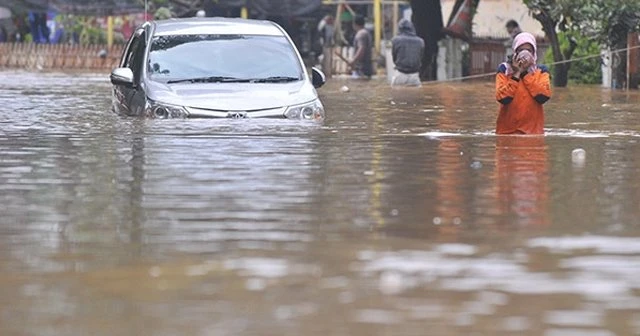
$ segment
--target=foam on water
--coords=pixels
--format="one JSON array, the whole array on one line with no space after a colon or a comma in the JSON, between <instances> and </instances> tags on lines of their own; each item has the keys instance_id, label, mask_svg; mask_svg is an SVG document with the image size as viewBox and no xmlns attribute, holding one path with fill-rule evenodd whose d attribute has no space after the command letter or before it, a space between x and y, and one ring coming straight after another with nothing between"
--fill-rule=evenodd
<instances>
[{"instance_id":1,"label":"foam on water","mask_svg":"<svg viewBox=\"0 0 640 336\"><path fill-rule=\"evenodd\" d=\"M542 237L533 239L528 242L528 247L543 247L555 252L563 252L568 253L577 250L582 250L593 249L600 253L621 254L640 254L640 238L632 237L621 237L599 236L590 235L592 236L572 237Z\"/></svg>"},{"instance_id":2,"label":"foam on water","mask_svg":"<svg viewBox=\"0 0 640 336\"><path fill-rule=\"evenodd\" d=\"M530 271L526 262L513 257L498 255L480 256L475 248L462 245L446 244L441 246L435 246L432 251L413 251L409 250L390 252L363 251L361 254L369 257L360 259L363 264L361 269L366 275L381 274L381 282L386 294L395 295L411 288L436 285L443 290L466 292L498 290L503 293L527 295L574 294L582 296L590 300L608 303L614 308L633 307L640 303L640 299L629 296L638 287L636 279L640 265L638 259L629 259L627 255L565 257L557 264L566 274L560 278L550 273ZM640 253L640 239L608 237L568 237L563 240L549 238L537 238L529 241L529 248L553 246L559 246L551 252L571 251L588 247L599 247L595 252L604 253L618 252L627 253ZM481 299L479 304L490 304L487 300ZM509 299L500 297L501 302Z\"/></svg>"},{"instance_id":3,"label":"foam on water","mask_svg":"<svg viewBox=\"0 0 640 336\"><path fill-rule=\"evenodd\" d=\"M561 129L546 129L544 136L547 137L558 137L581 138L598 138L621 137L640 137L640 133L632 131L599 131ZM493 131L479 131L459 132L443 130L436 130L414 134L417 136L421 136L433 138L448 137L482 137L497 136ZM524 135L516 135L520 137Z\"/></svg>"}]
</instances>

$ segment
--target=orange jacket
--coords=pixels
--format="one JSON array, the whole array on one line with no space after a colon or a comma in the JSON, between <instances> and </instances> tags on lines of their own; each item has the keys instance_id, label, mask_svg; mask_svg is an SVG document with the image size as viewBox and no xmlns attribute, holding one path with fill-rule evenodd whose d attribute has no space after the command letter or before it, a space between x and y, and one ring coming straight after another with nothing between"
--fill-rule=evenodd
<instances>
[{"instance_id":1,"label":"orange jacket","mask_svg":"<svg viewBox=\"0 0 640 336\"><path fill-rule=\"evenodd\" d=\"M548 70L545 66L539 65L537 69L532 73L525 73L519 78L505 75L507 69L505 64L500 64L496 78L496 98L500 105L496 128L496 134L512 134L516 133L533 134L544 134L544 115L543 104L551 98L550 79Z\"/></svg>"}]
</instances>

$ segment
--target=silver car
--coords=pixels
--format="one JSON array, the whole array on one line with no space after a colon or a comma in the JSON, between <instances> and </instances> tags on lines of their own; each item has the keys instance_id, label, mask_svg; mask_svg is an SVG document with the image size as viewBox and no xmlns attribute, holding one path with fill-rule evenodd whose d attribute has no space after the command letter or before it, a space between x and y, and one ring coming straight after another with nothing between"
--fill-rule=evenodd
<instances>
[{"instance_id":1,"label":"silver car","mask_svg":"<svg viewBox=\"0 0 640 336\"><path fill-rule=\"evenodd\" d=\"M113 88L113 108L117 113L134 116L144 116L154 118L251 118L264 117L322 121L326 113L315 89L325 84L325 75L318 69L312 68L309 74L296 47L287 33L278 25L270 21L251 20L234 18L189 18L147 22L137 29L128 42L118 68L113 70L110 77Z\"/></svg>"}]
</instances>

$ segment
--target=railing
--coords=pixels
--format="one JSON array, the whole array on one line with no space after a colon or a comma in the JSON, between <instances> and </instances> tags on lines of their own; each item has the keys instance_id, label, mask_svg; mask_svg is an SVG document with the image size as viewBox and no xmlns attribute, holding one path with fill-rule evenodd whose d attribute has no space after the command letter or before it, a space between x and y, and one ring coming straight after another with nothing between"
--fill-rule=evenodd
<instances>
[{"instance_id":1,"label":"railing","mask_svg":"<svg viewBox=\"0 0 640 336\"><path fill-rule=\"evenodd\" d=\"M54 44L18 43L0 43L0 68L20 69L29 70L75 70L98 71L110 71L117 66L124 46L120 45L114 45L110 47L103 45L86 45Z\"/></svg>"}]
</instances>

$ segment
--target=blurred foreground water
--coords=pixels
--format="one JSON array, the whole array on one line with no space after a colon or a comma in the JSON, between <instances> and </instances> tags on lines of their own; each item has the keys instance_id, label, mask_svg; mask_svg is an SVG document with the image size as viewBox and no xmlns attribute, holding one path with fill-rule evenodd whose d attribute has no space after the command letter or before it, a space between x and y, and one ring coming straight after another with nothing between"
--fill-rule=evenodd
<instances>
[{"instance_id":1,"label":"blurred foreground water","mask_svg":"<svg viewBox=\"0 0 640 336\"><path fill-rule=\"evenodd\" d=\"M329 117L322 125L274 120L145 120L119 117L110 112L110 86L105 75L77 75L1 72L0 83L0 335L564 335L640 335L640 94L583 87L556 89L546 108L546 136L497 137L492 134L497 109L492 82L427 84L421 88L391 89L383 81L361 82L333 80L320 90ZM584 149L584 158L572 156L574 149Z\"/></svg>"}]
</instances>

